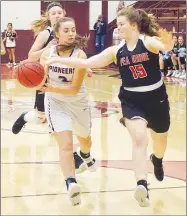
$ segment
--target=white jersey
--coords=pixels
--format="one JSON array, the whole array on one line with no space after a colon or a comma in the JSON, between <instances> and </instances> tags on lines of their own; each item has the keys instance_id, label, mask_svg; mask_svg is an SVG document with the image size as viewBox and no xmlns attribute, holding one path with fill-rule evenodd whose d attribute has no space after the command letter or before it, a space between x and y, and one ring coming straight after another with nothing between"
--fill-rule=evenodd
<instances>
[{"instance_id":1,"label":"white jersey","mask_svg":"<svg viewBox=\"0 0 187 216\"><path fill-rule=\"evenodd\" d=\"M72 68L66 65L65 65L58 63L54 63L50 65L49 64L49 69L48 73L49 83L55 87L61 88L62 87L71 85L73 78L75 70L75 68ZM76 96L65 96L61 94L48 92L46 95L48 97L54 98L54 99L62 101L74 102L82 99L87 98L84 80L79 91ZM50 52L49 58L54 57L59 57L59 56L56 51L56 45L51 47ZM72 52L70 56L70 58L73 57L77 57L79 52L80 52L80 49L75 48Z\"/></svg>"},{"instance_id":2,"label":"white jersey","mask_svg":"<svg viewBox=\"0 0 187 216\"><path fill-rule=\"evenodd\" d=\"M15 38L16 34L14 31L10 32L6 31L5 33L6 37L6 47L9 48L15 48L16 46L16 42Z\"/></svg>"}]
</instances>

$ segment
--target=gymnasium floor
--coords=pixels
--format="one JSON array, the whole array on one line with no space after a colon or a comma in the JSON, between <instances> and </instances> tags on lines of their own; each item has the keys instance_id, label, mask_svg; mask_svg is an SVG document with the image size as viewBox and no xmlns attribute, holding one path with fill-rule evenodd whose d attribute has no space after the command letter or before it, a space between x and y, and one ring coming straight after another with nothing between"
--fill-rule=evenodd
<instances>
[{"instance_id":1,"label":"gymnasium floor","mask_svg":"<svg viewBox=\"0 0 187 216\"><path fill-rule=\"evenodd\" d=\"M109 71L98 70L92 78L85 78L92 109L93 126L92 131L93 148L92 152L97 160L98 169L94 174L87 171L77 176L78 181L82 187L82 204L77 207L71 207L66 193L64 180L58 162L58 149L53 137L48 134L48 129L47 124L39 125L28 124L21 133L17 135L12 134L11 129L13 123L23 111L32 110L34 99L34 90L22 87L14 78L14 73L4 65L1 68L1 183L1 211L2 215L113 215L186 215L186 82L176 78L169 78L165 79L170 101L171 111L171 127L169 132L168 147L164 160L165 176L164 182L157 182L152 174L153 168L150 163L148 181L150 184L150 196L152 200L152 205L147 208L143 208L139 207L133 196L136 184L132 170L131 153L131 141L126 129L118 123L121 116L120 105L117 95L119 90L120 82L116 71ZM148 149L148 154L152 153L151 139Z\"/></svg>"}]
</instances>

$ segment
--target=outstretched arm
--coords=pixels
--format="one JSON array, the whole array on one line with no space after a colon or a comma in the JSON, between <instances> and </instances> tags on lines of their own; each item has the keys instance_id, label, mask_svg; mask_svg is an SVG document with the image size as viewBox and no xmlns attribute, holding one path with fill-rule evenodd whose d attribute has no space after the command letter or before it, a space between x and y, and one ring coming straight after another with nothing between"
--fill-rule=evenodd
<instances>
[{"instance_id":1,"label":"outstretched arm","mask_svg":"<svg viewBox=\"0 0 187 216\"><path fill-rule=\"evenodd\" d=\"M170 32L168 33L165 29L161 29L159 33L159 37L146 37L145 41L145 45L148 50L154 53L158 53L160 51L171 51L173 49L174 43L172 37L172 33Z\"/></svg>"},{"instance_id":2,"label":"outstretched arm","mask_svg":"<svg viewBox=\"0 0 187 216\"><path fill-rule=\"evenodd\" d=\"M92 57L88 59L71 58L59 58L61 57L52 58L49 60L47 62L48 65L53 63L56 62L63 64L68 65L75 68L99 68L104 67L110 64L115 61L115 48L113 47L109 47L99 54Z\"/></svg>"}]
</instances>

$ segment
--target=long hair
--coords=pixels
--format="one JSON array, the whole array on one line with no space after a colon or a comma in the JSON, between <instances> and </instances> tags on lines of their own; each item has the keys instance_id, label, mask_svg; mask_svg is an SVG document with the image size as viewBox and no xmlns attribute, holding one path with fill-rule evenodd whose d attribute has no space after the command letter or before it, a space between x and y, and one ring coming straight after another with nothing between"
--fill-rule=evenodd
<instances>
[{"instance_id":1,"label":"long hair","mask_svg":"<svg viewBox=\"0 0 187 216\"><path fill-rule=\"evenodd\" d=\"M51 2L53 3L50 3L47 7L46 11L42 14L40 19L38 20L33 21L31 24L31 29L34 33L35 36L37 36L40 32L44 30L49 26L51 26L51 24L49 18L49 11L52 7L57 6L62 8L64 13L65 13L65 11L63 7L60 3L56 2Z\"/></svg>"},{"instance_id":2,"label":"long hair","mask_svg":"<svg viewBox=\"0 0 187 216\"><path fill-rule=\"evenodd\" d=\"M117 13L117 17L121 16L125 16L130 22L131 23L136 23L138 27L139 32L142 33L146 34L150 36L159 36L158 29L159 31L160 27L158 23L156 21L154 16L150 15L147 14L144 10L131 8L124 8Z\"/></svg>"},{"instance_id":3,"label":"long hair","mask_svg":"<svg viewBox=\"0 0 187 216\"><path fill-rule=\"evenodd\" d=\"M83 49L87 47L88 39L89 41L89 36L81 36L78 34L77 34L73 43L69 45L58 45L57 48L58 53L60 51L70 50L76 48L78 48ZM62 23L66 22L71 21L75 23L74 19L70 17L66 17L59 19L54 27L53 32L54 30L54 35L56 38L56 34L59 30L61 23Z\"/></svg>"}]
</instances>

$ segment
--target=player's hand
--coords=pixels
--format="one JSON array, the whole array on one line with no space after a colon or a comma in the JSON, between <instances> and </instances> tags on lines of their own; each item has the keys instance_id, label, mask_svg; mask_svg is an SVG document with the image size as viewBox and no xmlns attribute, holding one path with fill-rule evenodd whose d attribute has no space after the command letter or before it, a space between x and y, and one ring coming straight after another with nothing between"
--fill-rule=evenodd
<instances>
[{"instance_id":1,"label":"player's hand","mask_svg":"<svg viewBox=\"0 0 187 216\"><path fill-rule=\"evenodd\" d=\"M87 75L88 77L92 77L93 76L93 72L89 67L87 70Z\"/></svg>"},{"instance_id":2,"label":"player's hand","mask_svg":"<svg viewBox=\"0 0 187 216\"><path fill-rule=\"evenodd\" d=\"M55 92L55 88L50 84L49 83L45 83L39 90L42 92L38 94L43 94L47 92L53 92L54 93Z\"/></svg>"},{"instance_id":3,"label":"player's hand","mask_svg":"<svg viewBox=\"0 0 187 216\"><path fill-rule=\"evenodd\" d=\"M172 32L169 32L165 29L161 29L158 31L159 35L159 39L165 44L169 44L173 43Z\"/></svg>"}]
</instances>

